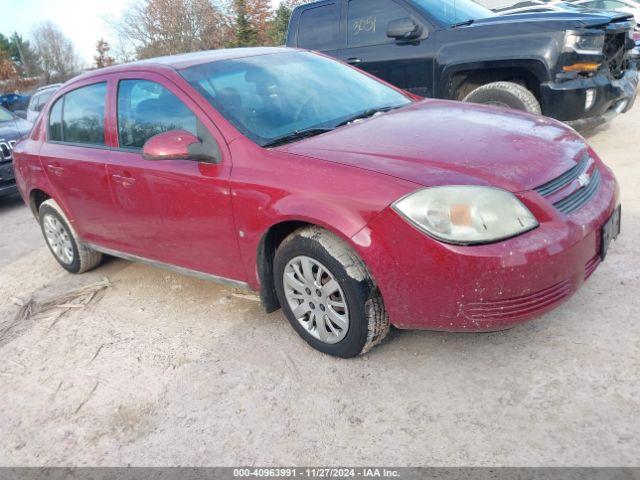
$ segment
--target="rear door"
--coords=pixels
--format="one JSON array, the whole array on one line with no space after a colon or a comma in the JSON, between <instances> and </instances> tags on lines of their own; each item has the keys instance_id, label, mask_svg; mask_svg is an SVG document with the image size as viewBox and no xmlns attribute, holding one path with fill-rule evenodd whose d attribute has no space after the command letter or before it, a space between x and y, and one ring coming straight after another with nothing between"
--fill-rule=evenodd
<instances>
[{"instance_id":1,"label":"rear door","mask_svg":"<svg viewBox=\"0 0 640 480\"><path fill-rule=\"evenodd\" d=\"M114 199L114 220L117 224L113 236L117 249L148 259L230 279L245 281L246 276L240 257L232 214L229 183L231 160L223 138L206 114L179 88L163 76L150 73L140 73L133 77L121 76L114 85L117 114L113 118L117 138L107 168ZM159 133L177 129L187 130L221 152L222 160L218 165L189 160L145 160L142 156L142 148L146 140Z\"/></svg>"},{"instance_id":2,"label":"rear door","mask_svg":"<svg viewBox=\"0 0 640 480\"><path fill-rule=\"evenodd\" d=\"M422 96L433 96L433 61L435 54L435 40L430 33L431 27L418 15L403 3L392 0L346 0L343 15L346 20L346 48L340 49L339 58L372 74L398 87ZM387 37L387 27L390 21L407 18L411 19L422 26L424 33L423 38L415 41L403 42Z\"/></svg>"},{"instance_id":3,"label":"rear door","mask_svg":"<svg viewBox=\"0 0 640 480\"><path fill-rule=\"evenodd\" d=\"M55 191L55 197L70 217L76 229L84 240L101 242L109 237L112 225L110 224L112 204L109 185L106 174L106 165L110 152L105 140L105 125L107 81L85 85L70 91L56 100L49 112L47 134L40 151L41 162Z\"/></svg>"}]
</instances>

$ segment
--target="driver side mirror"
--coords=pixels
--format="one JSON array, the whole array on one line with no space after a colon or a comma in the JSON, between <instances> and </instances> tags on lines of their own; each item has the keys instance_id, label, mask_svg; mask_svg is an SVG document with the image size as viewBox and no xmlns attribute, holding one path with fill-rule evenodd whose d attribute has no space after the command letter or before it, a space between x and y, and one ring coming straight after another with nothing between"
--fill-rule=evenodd
<instances>
[{"instance_id":1,"label":"driver side mirror","mask_svg":"<svg viewBox=\"0 0 640 480\"><path fill-rule=\"evenodd\" d=\"M212 145L204 143L196 136L184 130L172 130L154 136L148 139L143 147L142 156L145 160L191 160L210 163L219 163L220 159L220 153L217 145Z\"/></svg>"},{"instance_id":2,"label":"driver side mirror","mask_svg":"<svg viewBox=\"0 0 640 480\"><path fill-rule=\"evenodd\" d=\"M423 32L423 28L410 18L402 18L396 20L390 21L387 26L387 37L396 39L397 40L413 40L419 38Z\"/></svg>"},{"instance_id":3,"label":"driver side mirror","mask_svg":"<svg viewBox=\"0 0 640 480\"><path fill-rule=\"evenodd\" d=\"M27 112L23 110L17 110L13 113L18 117L25 120L27 119Z\"/></svg>"}]
</instances>

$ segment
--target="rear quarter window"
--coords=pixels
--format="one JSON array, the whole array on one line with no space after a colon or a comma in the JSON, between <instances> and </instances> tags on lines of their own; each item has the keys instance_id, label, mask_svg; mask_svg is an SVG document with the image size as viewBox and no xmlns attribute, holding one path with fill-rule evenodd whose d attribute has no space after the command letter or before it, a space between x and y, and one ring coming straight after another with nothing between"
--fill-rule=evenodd
<instances>
[{"instance_id":1,"label":"rear quarter window","mask_svg":"<svg viewBox=\"0 0 640 480\"><path fill-rule=\"evenodd\" d=\"M297 41L298 47L313 50L328 50L338 48L339 24L338 4L333 3L303 10L300 16Z\"/></svg>"}]
</instances>

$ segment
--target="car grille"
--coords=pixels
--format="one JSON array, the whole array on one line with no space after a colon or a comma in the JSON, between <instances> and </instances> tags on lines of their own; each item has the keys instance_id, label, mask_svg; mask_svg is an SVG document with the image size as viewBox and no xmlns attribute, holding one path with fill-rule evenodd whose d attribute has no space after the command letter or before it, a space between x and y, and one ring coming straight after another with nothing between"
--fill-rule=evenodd
<instances>
[{"instance_id":1,"label":"car grille","mask_svg":"<svg viewBox=\"0 0 640 480\"><path fill-rule=\"evenodd\" d=\"M506 299L487 300L480 302L475 302L464 305L464 313L470 318L475 320L488 319L486 320L512 319L530 315L535 313L540 310L556 305L570 295L572 288L571 280L565 280L545 289L527 295Z\"/></svg>"},{"instance_id":2,"label":"car grille","mask_svg":"<svg viewBox=\"0 0 640 480\"><path fill-rule=\"evenodd\" d=\"M554 206L563 213L568 214L584 206L595 194L600 186L601 176L600 171L596 168L590 178L590 183L586 186L579 189L567 197L559 201L554 203Z\"/></svg>"},{"instance_id":3,"label":"car grille","mask_svg":"<svg viewBox=\"0 0 640 480\"><path fill-rule=\"evenodd\" d=\"M614 78L621 78L624 73L626 62L626 45L627 31L620 33L608 33L605 35L605 39L603 52L606 65Z\"/></svg>"},{"instance_id":4,"label":"car grille","mask_svg":"<svg viewBox=\"0 0 640 480\"><path fill-rule=\"evenodd\" d=\"M551 196L568 187L577 180L582 179L583 183L580 187L565 197L555 201L553 204L560 212L567 214L571 213L582 207L591 200L598 190L601 182L601 174L597 165L593 168L591 174L587 173L592 163L589 156L585 154L581 161L565 173L535 189L536 192L545 197Z\"/></svg>"},{"instance_id":5,"label":"car grille","mask_svg":"<svg viewBox=\"0 0 640 480\"><path fill-rule=\"evenodd\" d=\"M589 157L586 153L580 162L563 174L547 183L537 188L536 191L543 196L548 196L564 188L578 178L581 174L585 172L588 167L589 161Z\"/></svg>"}]
</instances>

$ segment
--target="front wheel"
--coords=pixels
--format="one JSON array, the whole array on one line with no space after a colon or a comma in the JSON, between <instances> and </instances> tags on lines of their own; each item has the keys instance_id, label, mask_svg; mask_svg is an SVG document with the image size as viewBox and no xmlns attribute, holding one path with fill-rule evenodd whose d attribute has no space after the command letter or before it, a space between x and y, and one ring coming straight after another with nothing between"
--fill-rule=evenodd
<instances>
[{"instance_id":1,"label":"front wheel","mask_svg":"<svg viewBox=\"0 0 640 480\"><path fill-rule=\"evenodd\" d=\"M279 301L288 320L299 335L314 348L324 353L343 358L350 358L365 353L383 340L389 330L389 321L381 296L363 262L346 243L332 234L318 227L305 227L291 234L279 247L274 258L274 280Z\"/></svg>"},{"instance_id":2,"label":"front wheel","mask_svg":"<svg viewBox=\"0 0 640 480\"><path fill-rule=\"evenodd\" d=\"M462 101L473 103L486 104L511 109L519 110L534 114L541 114L541 109L540 104L534 94L522 85L515 83L502 81L487 84L477 88L464 97Z\"/></svg>"}]
</instances>

